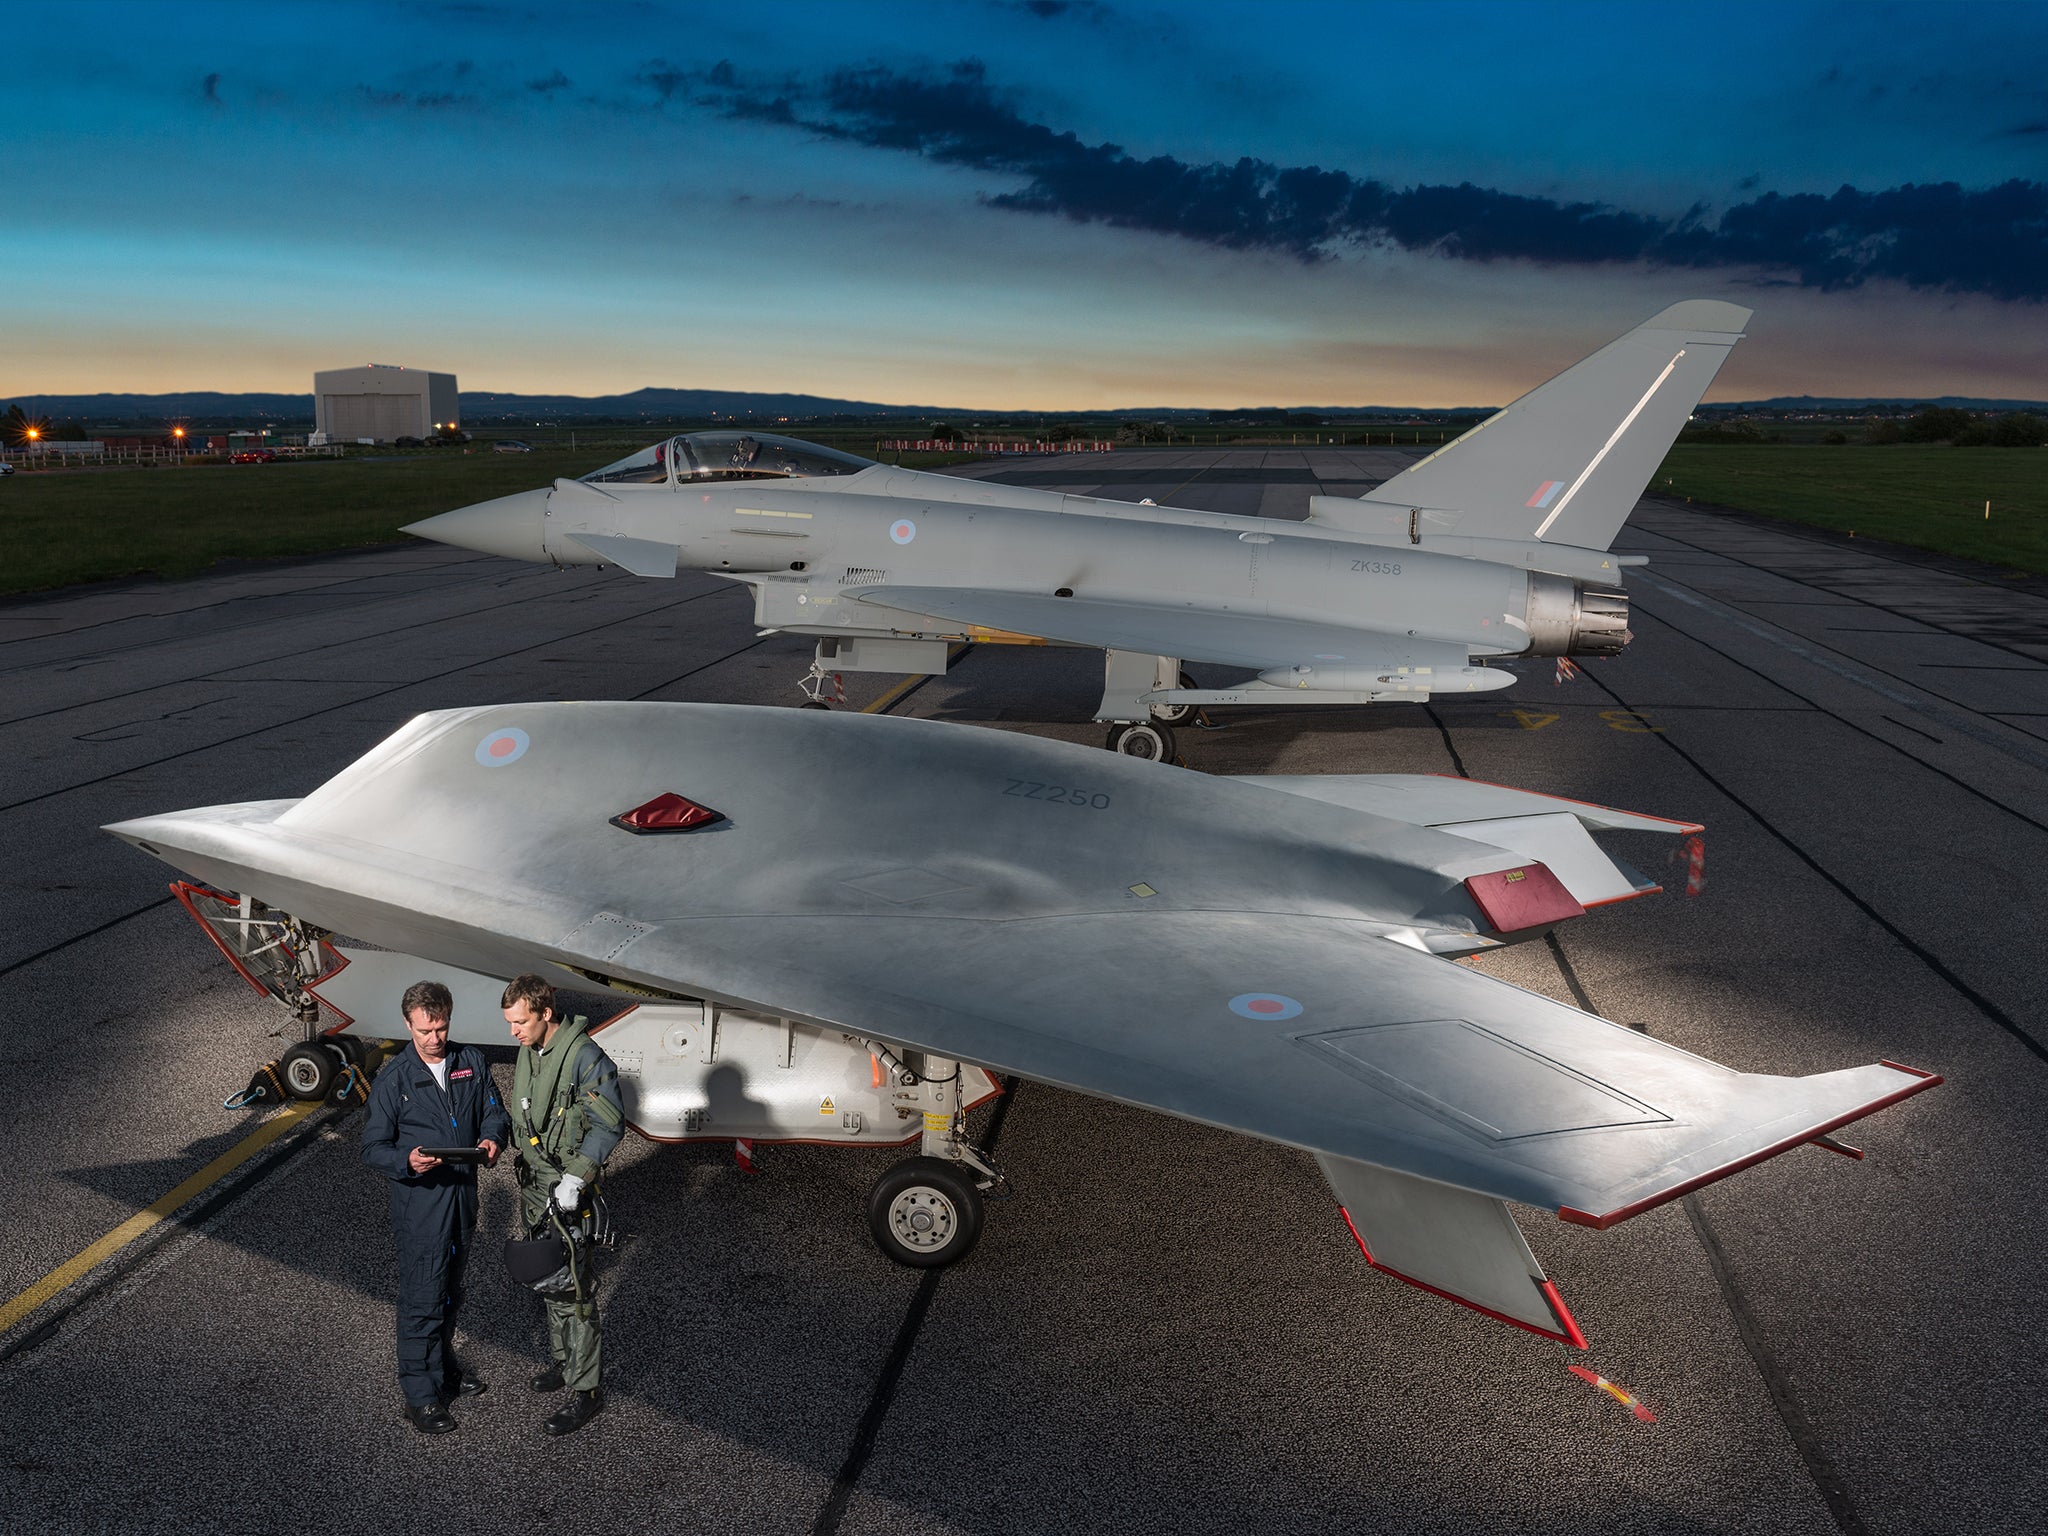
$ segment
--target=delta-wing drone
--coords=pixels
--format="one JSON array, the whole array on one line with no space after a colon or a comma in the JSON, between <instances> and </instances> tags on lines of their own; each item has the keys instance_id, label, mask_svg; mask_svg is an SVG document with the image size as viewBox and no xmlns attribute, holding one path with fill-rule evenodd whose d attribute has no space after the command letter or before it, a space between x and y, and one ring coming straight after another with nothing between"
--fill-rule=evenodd
<instances>
[{"instance_id":1,"label":"delta-wing drone","mask_svg":"<svg viewBox=\"0 0 2048 1536\"><path fill-rule=\"evenodd\" d=\"M501 980L526 969L633 1003L597 1033L619 1065L632 1126L654 1139L922 1144L871 1191L868 1221L884 1251L908 1264L946 1264L972 1247L995 1170L963 1134L962 1110L1006 1072L1284 1143L1313 1153L1372 1266L1544 1336L1583 1345L1578 1326L1526 1243L1511 1203L1601 1229L1781 1152L1811 1143L1847 1152L1831 1131L1940 1081L1887 1062L1794 1078L1744 1073L1453 963L1656 886L1596 846L1591 831L1695 835L1697 826L1458 779L1408 775L1222 779L1017 734L913 719L697 704L547 703L424 714L305 798L218 806L121 822L107 829L206 885L178 887L240 970L287 1001L354 1011L332 1030L396 1037L403 985L433 975L455 986L457 1038L498 1039Z\"/></svg>"},{"instance_id":2,"label":"delta-wing drone","mask_svg":"<svg viewBox=\"0 0 2048 1536\"><path fill-rule=\"evenodd\" d=\"M1096 718L1114 723L1108 745L1132 756L1172 759L1172 728L1206 706L1355 704L1501 689L1517 679L1493 660L1615 654L1630 638L1620 568L1647 558L1610 554L1610 545L1752 313L1726 302L1692 300L1672 306L1357 500L1314 495L1305 523L1069 495L896 468L795 440L734 431L678 435L589 475L440 514L405 530L461 548L560 565L609 564L648 578L699 568L748 583L762 628L818 638L805 692L820 705L834 673L944 673L954 641L1032 639L1106 649L1105 685ZM1180 670L1190 660L1253 673L1232 688L1196 689Z\"/></svg>"}]
</instances>

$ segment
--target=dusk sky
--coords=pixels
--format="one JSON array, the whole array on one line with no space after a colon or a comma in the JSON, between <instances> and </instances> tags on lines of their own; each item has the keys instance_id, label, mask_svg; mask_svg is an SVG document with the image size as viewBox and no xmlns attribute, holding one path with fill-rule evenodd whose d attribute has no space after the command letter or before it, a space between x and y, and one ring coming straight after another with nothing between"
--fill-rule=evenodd
<instances>
[{"instance_id":1,"label":"dusk sky","mask_svg":"<svg viewBox=\"0 0 2048 1536\"><path fill-rule=\"evenodd\" d=\"M464 389L601 395L652 386L786 391L973 408L1502 403L1677 298L1729 298L1758 312L1709 399L1800 394L2048 398L2048 5L1099 3L313 4L45 4L10 13L1 48L0 400L103 391L308 390L313 369L377 361L456 372Z\"/></svg>"}]
</instances>

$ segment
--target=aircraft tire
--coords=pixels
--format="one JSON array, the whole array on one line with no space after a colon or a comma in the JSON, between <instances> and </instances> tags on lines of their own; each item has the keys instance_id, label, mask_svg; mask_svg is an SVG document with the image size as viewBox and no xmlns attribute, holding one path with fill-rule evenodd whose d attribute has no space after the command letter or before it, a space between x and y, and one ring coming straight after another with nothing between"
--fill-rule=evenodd
<instances>
[{"instance_id":1,"label":"aircraft tire","mask_svg":"<svg viewBox=\"0 0 2048 1536\"><path fill-rule=\"evenodd\" d=\"M1109 751L1146 760L1168 762L1175 761L1175 745L1172 730L1164 724L1151 722L1124 723L1111 728L1106 743Z\"/></svg>"},{"instance_id":2,"label":"aircraft tire","mask_svg":"<svg viewBox=\"0 0 2048 1536\"><path fill-rule=\"evenodd\" d=\"M1174 705L1151 705L1151 717L1154 723L1171 727L1187 725L1193 721L1200 707L1192 704ZM1190 675L1183 671L1178 676L1177 686L1183 689L1192 689L1196 686Z\"/></svg>"},{"instance_id":3,"label":"aircraft tire","mask_svg":"<svg viewBox=\"0 0 2048 1536\"><path fill-rule=\"evenodd\" d=\"M336 1053L319 1044L301 1043L290 1048L278 1061L278 1074L288 1093L295 1099L318 1102L324 1099L331 1090L339 1070Z\"/></svg>"},{"instance_id":4,"label":"aircraft tire","mask_svg":"<svg viewBox=\"0 0 2048 1536\"><path fill-rule=\"evenodd\" d=\"M798 706L800 709L830 710L830 706L824 702L818 701L806 701Z\"/></svg>"},{"instance_id":5,"label":"aircraft tire","mask_svg":"<svg viewBox=\"0 0 2048 1536\"><path fill-rule=\"evenodd\" d=\"M967 1256L977 1241L982 1224L983 1200L970 1175L955 1162L917 1155L897 1163L878 1179L869 1193L867 1212L871 1234L885 1256L906 1267L931 1268L949 1265Z\"/></svg>"}]
</instances>

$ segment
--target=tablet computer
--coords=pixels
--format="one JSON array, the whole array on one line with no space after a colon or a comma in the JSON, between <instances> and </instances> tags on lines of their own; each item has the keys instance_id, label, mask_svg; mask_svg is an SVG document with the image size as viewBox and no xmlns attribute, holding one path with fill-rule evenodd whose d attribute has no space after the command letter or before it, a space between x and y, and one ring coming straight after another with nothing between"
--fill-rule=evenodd
<instances>
[{"instance_id":1,"label":"tablet computer","mask_svg":"<svg viewBox=\"0 0 2048 1536\"><path fill-rule=\"evenodd\" d=\"M487 1154L479 1147L421 1147L419 1150L426 1155L437 1158L447 1163L480 1163L485 1161Z\"/></svg>"}]
</instances>

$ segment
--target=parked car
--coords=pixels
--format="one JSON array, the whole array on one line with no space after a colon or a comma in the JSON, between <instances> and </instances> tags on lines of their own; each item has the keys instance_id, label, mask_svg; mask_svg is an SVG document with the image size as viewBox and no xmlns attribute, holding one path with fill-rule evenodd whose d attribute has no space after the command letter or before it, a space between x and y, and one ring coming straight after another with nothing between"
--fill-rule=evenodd
<instances>
[{"instance_id":1,"label":"parked car","mask_svg":"<svg viewBox=\"0 0 2048 1536\"><path fill-rule=\"evenodd\" d=\"M516 440L498 440L493 442L492 446L493 452L504 453L529 453L533 451L532 446L524 441Z\"/></svg>"},{"instance_id":2,"label":"parked car","mask_svg":"<svg viewBox=\"0 0 2048 1536\"><path fill-rule=\"evenodd\" d=\"M393 446L399 449L416 449L424 446L423 440L416 436L402 435L394 439Z\"/></svg>"},{"instance_id":3,"label":"parked car","mask_svg":"<svg viewBox=\"0 0 2048 1536\"><path fill-rule=\"evenodd\" d=\"M15 466L11 463L4 460L0 460L0 476L12 475L15 471Z\"/></svg>"},{"instance_id":4,"label":"parked car","mask_svg":"<svg viewBox=\"0 0 2048 1536\"><path fill-rule=\"evenodd\" d=\"M259 448L237 451L230 456L232 463L274 463L278 455L272 450Z\"/></svg>"}]
</instances>

